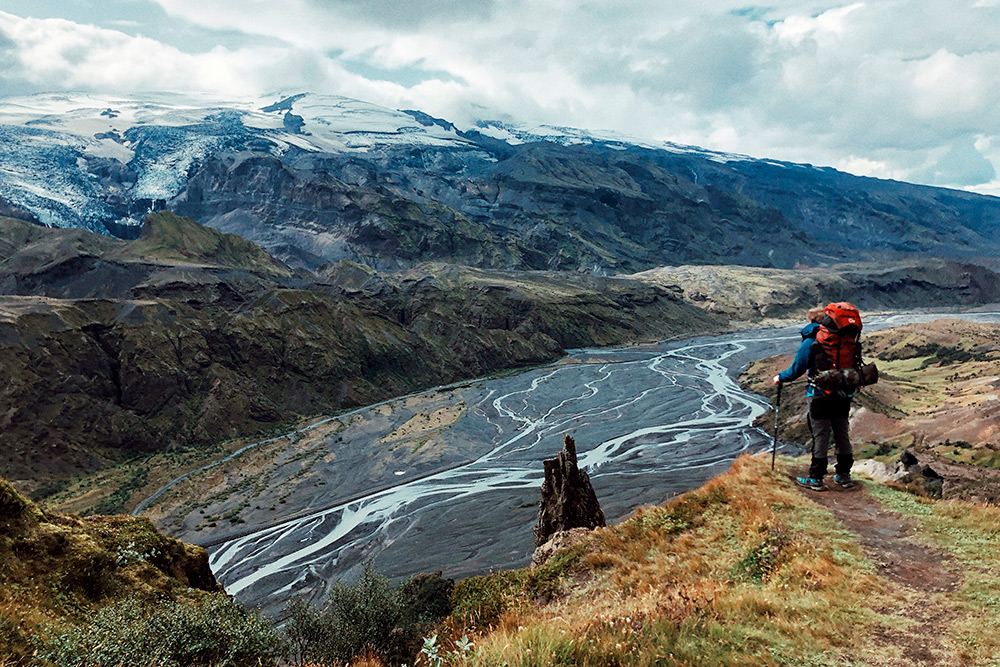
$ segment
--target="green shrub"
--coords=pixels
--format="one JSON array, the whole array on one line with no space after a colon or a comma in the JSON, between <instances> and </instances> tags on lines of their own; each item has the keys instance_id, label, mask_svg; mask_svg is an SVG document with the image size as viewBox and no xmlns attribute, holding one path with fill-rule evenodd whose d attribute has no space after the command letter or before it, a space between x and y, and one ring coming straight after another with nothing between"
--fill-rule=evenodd
<instances>
[{"instance_id":1,"label":"green shrub","mask_svg":"<svg viewBox=\"0 0 1000 667\"><path fill-rule=\"evenodd\" d=\"M458 583L451 596L452 616L465 626L471 628L484 628L496 624L507 610L517 609L531 601L547 601L563 592L565 576L578 567L586 550L586 546L577 544L558 551L539 568L503 571L488 575L470 577Z\"/></svg>"},{"instance_id":2,"label":"green shrub","mask_svg":"<svg viewBox=\"0 0 1000 667\"><path fill-rule=\"evenodd\" d=\"M487 575L470 577L458 583L452 595L453 615L469 628L483 628L495 624L506 611L515 607L526 598L525 589L528 576L528 570L511 570Z\"/></svg>"},{"instance_id":3,"label":"green shrub","mask_svg":"<svg viewBox=\"0 0 1000 667\"><path fill-rule=\"evenodd\" d=\"M784 552L791 542L788 536L780 532L769 535L752 547L740 562L734 567L734 574L743 577L755 583L766 583L780 566Z\"/></svg>"},{"instance_id":4,"label":"green shrub","mask_svg":"<svg viewBox=\"0 0 1000 667\"><path fill-rule=\"evenodd\" d=\"M432 574L418 574L402 584L399 590L400 601L404 608L404 614L408 622L416 625L423 624L433 624L448 616L451 611L451 596L456 584L453 580L444 578L439 572Z\"/></svg>"},{"instance_id":5,"label":"green shrub","mask_svg":"<svg viewBox=\"0 0 1000 667\"><path fill-rule=\"evenodd\" d=\"M207 667L255 667L274 664L285 651L281 639L269 622L224 595L211 595L196 603L163 602L155 604L130 598L103 608L83 627L58 634L51 639L40 654L41 659L59 667L186 667L197 664Z\"/></svg>"},{"instance_id":6,"label":"green shrub","mask_svg":"<svg viewBox=\"0 0 1000 667\"><path fill-rule=\"evenodd\" d=\"M454 583L437 575L418 575L402 585L399 589L393 588L387 578L377 573L369 561L358 581L352 585L337 583L331 590L326 605L320 609L299 598L293 598L285 609L289 619L284 629L292 660L298 664L341 665L362 654L376 654L385 664L396 665L412 661L418 651L424 631L450 612L449 596Z\"/></svg>"},{"instance_id":7,"label":"green shrub","mask_svg":"<svg viewBox=\"0 0 1000 667\"><path fill-rule=\"evenodd\" d=\"M299 597L295 597L288 601L285 611L288 616L288 620L283 629L290 656L295 664L319 664L326 652L325 645L329 635L329 631L323 611L320 607L314 606Z\"/></svg>"},{"instance_id":8,"label":"green shrub","mask_svg":"<svg viewBox=\"0 0 1000 667\"><path fill-rule=\"evenodd\" d=\"M83 550L66 558L59 579L58 590L65 593L80 593L90 600L96 602L110 593L114 584L113 575L116 565L115 559L110 553L100 550Z\"/></svg>"}]
</instances>

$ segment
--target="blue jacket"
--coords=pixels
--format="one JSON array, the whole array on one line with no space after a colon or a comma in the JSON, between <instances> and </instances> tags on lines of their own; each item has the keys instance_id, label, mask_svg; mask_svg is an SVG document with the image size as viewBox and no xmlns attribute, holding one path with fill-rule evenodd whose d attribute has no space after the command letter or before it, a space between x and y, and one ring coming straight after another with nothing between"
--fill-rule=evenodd
<instances>
[{"instance_id":1,"label":"blue jacket","mask_svg":"<svg viewBox=\"0 0 1000 667\"><path fill-rule=\"evenodd\" d=\"M815 361L811 353L812 346L815 341L820 325L816 323L808 323L800 332L803 340L790 367L778 374L779 381L785 383L793 381L808 371L815 371ZM812 396L814 388L811 384L807 387L807 396Z\"/></svg>"}]
</instances>

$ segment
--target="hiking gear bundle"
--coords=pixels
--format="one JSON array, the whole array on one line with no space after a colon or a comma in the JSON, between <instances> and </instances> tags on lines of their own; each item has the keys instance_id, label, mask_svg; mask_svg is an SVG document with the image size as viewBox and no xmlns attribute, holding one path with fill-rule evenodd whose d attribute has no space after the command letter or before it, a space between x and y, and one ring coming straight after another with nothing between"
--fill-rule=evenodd
<instances>
[{"instance_id":1,"label":"hiking gear bundle","mask_svg":"<svg viewBox=\"0 0 1000 667\"><path fill-rule=\"evenodd\" d=\"M820 323L813 346L816 364L816 374L810 378L813 384L827 394L838 392L851 393L859 387L877 382L878 370L874 363L863 364L859 339L862 328L862 323L858 308L847 302L829 303L825 309L826 316Z\"/></svg>"}]
</instances>

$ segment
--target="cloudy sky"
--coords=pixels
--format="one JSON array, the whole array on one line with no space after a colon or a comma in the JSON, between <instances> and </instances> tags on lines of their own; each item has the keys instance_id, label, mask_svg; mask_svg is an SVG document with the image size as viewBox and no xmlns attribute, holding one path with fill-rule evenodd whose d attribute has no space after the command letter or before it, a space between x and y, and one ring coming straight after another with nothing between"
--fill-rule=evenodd
<instances>
[{"instance_id":1,"label":"cloudy sky","mask_svg":"<svg viewBox=\"0 0 1000 667\"><path fill-rule=\"evenodd\" d=\"M1000 0L773 0L760 6L737 0L255 0L0 0L0 97L69 90L122 94L142 90L211 91L222 97L308 91L345 95L397 108L416 108L463 125L480 117L616 131L647 139L665 140L757 156L832 166L859 174L1000 193Z\"/></svg>"}]
</instances>

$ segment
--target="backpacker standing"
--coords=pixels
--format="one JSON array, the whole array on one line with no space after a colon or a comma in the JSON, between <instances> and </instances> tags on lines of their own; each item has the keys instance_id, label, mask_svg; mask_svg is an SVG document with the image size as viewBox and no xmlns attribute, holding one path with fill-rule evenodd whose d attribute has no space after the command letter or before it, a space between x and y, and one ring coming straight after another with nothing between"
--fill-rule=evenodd
<instances>
[{"instance_id":1,"label":"backpacker standing","mask_svg":"<svg viewBox=\"0 0 1000 667\"><path fill-rule=\"evenodd\" d=\"M861 350L858 338L861 331L861 320L857 308L846 302L828 304L824 309L809 310L810 322L801 332L803 341L791 366L774 377L775 384L793 381L804 373L808 374L807 396L809 401L808 420L813 439L812 455L808 476L795 479L799 485L818 491L826 490L822 480L828 471L828 452L831 436L835 446L836 460L834 482L847 489L853 486L850 474L853 463L853 454L849 434L849 413L853 396L860 384Z\"/></svg>"}]
</instances>

